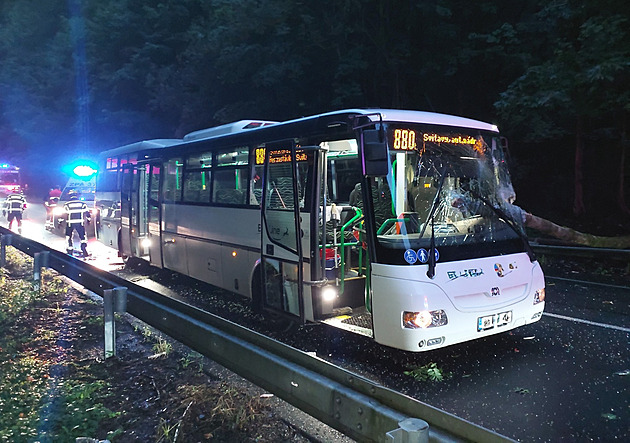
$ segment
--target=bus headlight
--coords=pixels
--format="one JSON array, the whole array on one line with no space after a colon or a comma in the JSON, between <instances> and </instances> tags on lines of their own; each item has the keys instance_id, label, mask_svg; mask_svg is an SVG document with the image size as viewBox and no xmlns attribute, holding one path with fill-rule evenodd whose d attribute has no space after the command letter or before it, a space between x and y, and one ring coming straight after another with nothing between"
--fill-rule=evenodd
<instances>
[{"instance_id":1,"label":"bus headlight","mask_svg":"<svg viewBox=\"0 0 630 443\"><path fill-rule=\"evenodd\" d=\"M534 305L545 301L545 288L541 288L543 289L538 289L534 294Z\"/></svg>"},{"instance_id":2,"label":"bus headlight","mask_svg":"<svg viewBox=\"0 0 630 443\"><path fill-rule=\"evenodd\" d=\"M141 246L146 249L148 249L151 245L151 240L149 238L145 238L141 240Z\"/></svg>"},{"instance_id":3,"label":"bus headlight","mask_svg":"<svg viewBox=\"0 0 630 443\"><path fill-rule=\"evenodd\" d=\"M447 316L445 311L441 310L426 311L415 312L403 311L403 324L404 328L413 329L437 327L446 325L448 322Z\"/></svg>"},{"instance_id":4,"label":"bus headlight","mask_svg":"<svg viewBox=\"0 0 630 443\"><path fill-rule=\"evenodd\" d=\"M64 208L58 206L53 208L52 213L57 216L64 214Z\"/></svg>"}]
</instances>

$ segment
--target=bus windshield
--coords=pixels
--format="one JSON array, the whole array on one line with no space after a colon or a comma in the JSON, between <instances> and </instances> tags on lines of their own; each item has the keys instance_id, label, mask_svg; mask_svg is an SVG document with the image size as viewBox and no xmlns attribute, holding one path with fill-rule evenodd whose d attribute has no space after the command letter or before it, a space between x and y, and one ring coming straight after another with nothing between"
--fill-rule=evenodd
<instances>
[{"instance_id":1,"label":"bus windshield","mask_svg":"<svg viewBox=\"0 0 630 443\"><path fill-rule=\"evenodd\" d=\"M377 231L377 253L380 261L395 263L401 261L400 251L415 250L419 263L426 263L426 252L434 245L440 255L439 261L449 261L496 254L498 249L506 253L506 243L521 251L523 246L521 239L524 232L520 212L512 203L515 197L498 135L467 130L427 131L427 127L415 128L407 126L403 127L391 127L387 130L390 137L391 168L388 177L371 178L371 195L373 202L375 224Z\"/></svg>"}]
</instances>

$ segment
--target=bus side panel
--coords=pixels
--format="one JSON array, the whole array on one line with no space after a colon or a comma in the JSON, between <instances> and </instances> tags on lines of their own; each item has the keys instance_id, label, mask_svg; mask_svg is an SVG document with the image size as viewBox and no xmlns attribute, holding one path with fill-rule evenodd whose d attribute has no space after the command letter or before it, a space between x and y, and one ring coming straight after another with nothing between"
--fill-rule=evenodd
<instances>
[{"instance_id":1,"label":"bus side panel","mask_svg":"<svg viewBox=\"0 0 630 443\"><path fill-rule=\"evenodd\" d=\"M108 192L96 196L95 206L96 213L94 223L95 221L96 238L102 243L115 249L119 249L118 240L118 235L121 225L120 194Z\"/></svg>"},{"instance_id":2,"label":"bus side panel","mask_svg":"<svg viewBox=\"0 0 630 443\"><path fill-rule=\"evenodd\" d=\"M186 259L188 251L187 250L187 244L186 239L171 233L163 232L162 237L162 249L163 263L165 268L188 275L188 262Z\"/></svg>"},{"instance_id":3,"label":"bus side panel","mask_svg":"<svg viewBox=\"0 0 630 443\"><path fill-rule=\"evenodd\" d=\"M188 263L188 271L190 276L205 282L221 287L223 287L221 255L221 245L189 238L186 241L187 247L186 249L188 254L186 258Z\"/></svg>"},{"instance_id":4,"label":"bus side panel","mask_svg":"<svg viewBox=\"0 0 630 443\"><path fill-rule=\"evenodd\" d=\"M250 262L249 255L245 249L225 245L221 247L222 268L223 270L222 274L223 280L221 286L228 290L247 296L251 296L249 277L251 273L250 271L255 263Z\"/></svg>"},{"instance_id":5,"label":"bus side panel","mask_svg":"<svg viewBox=\"0 0 630 443\"><path fill-rule=\"evenodd\" d=\"M192 277L228 290L247 296L251 296L250 279L255 262L260 258L260 208L240 208L163 204L163 242L164 264L166 268L187 274Z\"/></svg>"},{"instance_id":6,"label":"bus side panel","mask_svg":"<svg viewBox=\"0 0 630 443\"><path fill-rule=\"evenodd\" d=\"M163 231L171 233L221 243L236 245L249 249L260 249L260 210L256 208L243 208L163 204Z\"/></svg>"}]
</instances>

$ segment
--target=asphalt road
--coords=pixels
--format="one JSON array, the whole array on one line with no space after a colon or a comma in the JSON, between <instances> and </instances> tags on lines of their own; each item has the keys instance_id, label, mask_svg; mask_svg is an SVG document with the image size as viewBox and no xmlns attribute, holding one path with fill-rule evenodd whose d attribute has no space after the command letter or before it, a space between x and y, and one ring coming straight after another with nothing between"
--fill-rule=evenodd
<instances>
[{"instance_id":1,"label":"asphalt road","mask_svg":"<svg viewBox=\"0 0 630 443\"><path fill-rule=\"evenodd\" d=\"M408 353L381 346L366 338L321 326L303 327L289 337L275 337L385 385L432 405L519 441L530 442L630 441L630 288L547 278L546 312L539 322L507 333L424 353ZM44 211L34 204L27 211L23 234L60 250L66 249L64 238L49 233L43 229ZM113 251L91 240L88 247L95 256L94 264L111 270L121 267L122 263ZM441 382L418 381L404 372L434 362L447 377Z\"/></svg>"}]
</instances>

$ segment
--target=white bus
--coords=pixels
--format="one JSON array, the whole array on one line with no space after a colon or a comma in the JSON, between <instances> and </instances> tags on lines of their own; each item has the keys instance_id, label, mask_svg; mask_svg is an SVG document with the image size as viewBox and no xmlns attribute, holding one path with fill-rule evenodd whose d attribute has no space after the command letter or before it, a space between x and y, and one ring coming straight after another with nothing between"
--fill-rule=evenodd
<instances>
[{"instance_id":1,"label":"white bus","mask_svg":"<svg viewBox=\"0 0 630 443\"><path fill-rule=\"evenodd\" d=\"M512 205L514 194L504 159L500 135L495 125L458 117L418 111L359 109L334 112L284 122L244 121L192 133L182 139L145 141L103 152L96 192L97 238L118 250L122 256L139 258L159 268L167 268L251 298L254 309L278 313L301 322L323 322L374 338L378 343L409 351L426 351L502 332L540 320L544 307L545 287L543 274L528 245L518 208Z\"/></svg>"}]
</instances>

